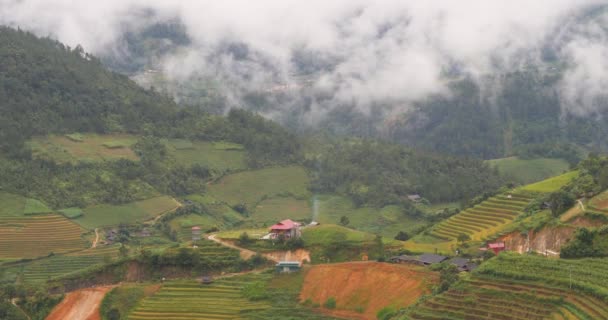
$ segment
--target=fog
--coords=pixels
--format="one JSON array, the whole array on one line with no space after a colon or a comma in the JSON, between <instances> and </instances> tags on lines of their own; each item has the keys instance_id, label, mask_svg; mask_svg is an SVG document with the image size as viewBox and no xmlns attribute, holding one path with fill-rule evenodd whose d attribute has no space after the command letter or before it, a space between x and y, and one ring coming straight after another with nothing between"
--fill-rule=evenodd
<instances>
[{"instance_id":1,"label":"fog","mask_svg":"<svg viewBox=\"0 0 608 320\"><path fill-rule=\"evenodd\" d=\"M308 104L311 122L338 105L349 105L368 115L380 106L388 113L406 111L413 102L434 94L450 94L447 84L452 78L467 76L483 85L484 75L506 73L525 68L532 63L542 64L543 49L550 46L565 67L564 76L556 88L563 99L564 111L582 115L593 113L604 106L608 77L607 11L590 9L608 2L587 0L513 1L472 0L468 1L363 0L301 1L290 0L230 1L123 0L89 1L49 0L0 0L0 23L32 31L40 35L53 37L72 46L80 44L87 51L99 55L119 55L124 51L122 37L125 30L138 30L156 22L179 21L184 25L191 42L186 46L157 58L156 67L170 80L179 83L201 74L222 84L223 93L232 105L241 106L244 93L263 90L294 91L298 99L302 99L302 74L294 60L296 54L306 53L306 61L317 67L306 75L307 92L315 92ZM246 56L239 57L225 47L232 44L241 44ZM280 110L270 110L266 113L271 116Z\"/></svg>"}]
</instances>

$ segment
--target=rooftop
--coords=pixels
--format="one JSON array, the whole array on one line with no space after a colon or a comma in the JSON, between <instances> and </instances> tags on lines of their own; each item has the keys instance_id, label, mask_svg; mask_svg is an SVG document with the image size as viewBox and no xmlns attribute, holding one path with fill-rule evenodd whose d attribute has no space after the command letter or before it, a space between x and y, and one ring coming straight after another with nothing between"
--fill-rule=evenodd
<instances>
[{"instance_id":1,"label":"rooftop","mask_svg":"<svg viewBox=\"0 0 608 320\"><path fill-rule=\"evenodd\" d=\"M421 255L420 256L418 260L422 262L422 263L429 264L440 263L446 260L448 258L447 257L435 254L430 254L426 253Z\"/></svg>"},{"instance_id":2,"label":"rooftop","mask_svg":"<svg viewBox=\"0 0 608 320\"><path fill-rule=\"evenodd\" d=\"M271 230L289 230L295 228L293 227L297 227L298 224L293 221L289 219L286 219L270 227Z\"/></svg>"}]
</instances>

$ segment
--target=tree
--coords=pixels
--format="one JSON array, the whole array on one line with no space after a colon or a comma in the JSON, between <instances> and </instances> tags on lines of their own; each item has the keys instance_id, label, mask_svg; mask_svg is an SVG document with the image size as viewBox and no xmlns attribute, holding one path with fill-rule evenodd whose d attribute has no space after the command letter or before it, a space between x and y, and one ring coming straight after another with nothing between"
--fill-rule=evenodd
<instances>
[{"instance_id":1,"label":"tree","mask_svg":"<svg viewBox=\"0 0 608 320\"><path fill-rule=\"evenodd\" d=\"M246 245L251 243L252 241L252 240L248 234L247 232L242 232L239 237L238 242L240 245Z\"/></svg>"},{"instance_id":2,"label":"tree","mask_svg":"<svg viewBox=\"0 0 608 320\"><path fill-rule=\"evenodd\" d=\"M548 199L548 201L551 207L551 212L554 217L558 217L559 216L574 205L575 201L574 197L568 192L560 190L551 194Z\"/></svg>"},{"instance_id":3,"label":"tree","mask_svg":"<svg viewBox=\"0 0 608 320\"><path fill-rule=\"evenodd\" d=\"M399 231L399 233L395 236L394 240L406 241L410 238L409 234L403 231Z\"/></svg>"},{"instance_id":4,"label":"tree","mask_svg":"<svg viewBox=\"0 0 608 320\"><path fill-rule=\"evenodd\" d=\"M460 243L463 243L467 241L471 240L470 236L464 233L460 233L457 237L457 241Z\"/></svg>"},{"instance_id":5,"label":"tree","mask_svg":"<svg viewBox=\"0 0 608 320\"><path fill-rule=\"evenodd\" d=\"M347 226L350 222L349 218L346 216L341 216L340 220L340 224L343 226Z\"/></svg>"},{"instance_id":6,"label":"tree","mask_svg":"<svg viewBox=\"0 0 608 320\"><path fill-rule=\"evenodd\" d=\"M381 235L377 234L374 239L373 252L373 257L379 261L384 261L385 252L384 249L384 245L383 240Z\"/></svg>"},{"instance_id":7,"label":"tree","mask_svg":"<svg viewBox=\"0 0 608 320\"><path fill-rule=\"evenodd\" d=\"M458 281L458 271L457 267L453 264L449 263L445 263L441 265L440 276L440 283L437 289L439 293L443 292L449 289L452 284Z\"/></svg>"},{"instance_id":8,"label":"tree","mask_svg":"<svg viewBox=\"0 0 608 320\"><path fill-rule=\"evenodd\" d=\"M127 257L129 252L128 248L123 244L122 243L119 249L119 256L122 257Z\"/></svg>"}]
</instances>

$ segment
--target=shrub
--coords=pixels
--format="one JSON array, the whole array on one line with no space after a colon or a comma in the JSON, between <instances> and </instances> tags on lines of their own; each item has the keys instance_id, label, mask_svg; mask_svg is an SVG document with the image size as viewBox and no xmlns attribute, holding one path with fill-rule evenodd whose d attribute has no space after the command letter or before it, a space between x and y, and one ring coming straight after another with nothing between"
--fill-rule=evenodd
<instances>
[{"instance_id":1,"label":"shrub","mask_svg":"<svg viewBox=\"0 0 608 320\"><path fill-rule=\"evenodd\" d=\"M306 300L302 302L302 305L309 307L313 305L313 301L309 298L307 299Z\"/></svg>"},{"instance_id":2,"label":"shrub","mask_svg":"<svg viewBox=\"0 0 608 320\"><path fill-rule=\"evenodd\" d=\"M251 244L252 240L249 236L247 232L243 232L239 237L238 242L238 244L243 245Z\"/></svg>"},{"instance_id":3,"label":"shrub","mask_svg":"<svg viewBox=\"0 0 608 320\"><path fill-rule=\"evenodd\" d=\"M396 312L397 311L390 307L386 307L378 311L376 315L378 320L388 320L392 318L396 313Z\"/></svg>"},{"instance_id":4,"label":"shrub","mask_svg":"<svg viewBox=\"0 0 608 320\"><path fill-rule=\"evenodd\" d=\"M359 313L364 313L365 309L361 306L357 306L355 309L356 312Z\"/></svg>"},{"instance_id":5,"label":"shrub","mask_svg":"<svg viewBox=\"0 0 608 320\"><path fill-rule=\"evenodd\" d=\"M245 285L242 290L243 295L247 298L252 301L257 301L262 300L268 298L268 294L267 289L264 283L257 281L259 282L255 282Z\"/></svg>"},{"instance_id":6,"label":"shrub","mask_svg":"<svg viewBox=\"0 0 608 320\"><path fill-rule=\"evenodd\" d=\"M407 234L407 233L403 231L399 231L399 232L394 238L395 240L406 241L411 237Z\"/></svg>"},{"instance_id":7,"label":"shrub","mask_svg":"<svg viewBox=\"0 0 608 320\"><path fill-rule=\"evenodd\" d=\"M329 297L326 301L323 306L328 309L335 309L336 307L336 301L334 297Z\"/></svg>"}]
</instances>

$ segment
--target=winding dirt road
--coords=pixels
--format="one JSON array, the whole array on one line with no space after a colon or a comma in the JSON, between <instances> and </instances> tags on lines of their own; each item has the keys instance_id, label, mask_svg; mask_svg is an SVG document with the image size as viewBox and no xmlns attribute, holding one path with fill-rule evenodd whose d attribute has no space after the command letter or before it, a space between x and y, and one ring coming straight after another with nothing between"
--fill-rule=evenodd
<instances>
[{"instance_id":1,"label":"winding dirt road","mask_svg":"<svg viewBox=\"0 0 608 320\"><path fill-rule=\"evenodd\" d=\"M261 253L267 259L274 262L287 261L297 261L301 262L306 261L310 262L311 260L309 251L304 249L298 249L291 251L277 251L265 253ZM222 245L239 251L242 259L246 260L257 254L257 253L251 250L240 247L235 245L231 242L225 241L221 239L216 237L216 234L212 234L208 236L207 235L207 239L213 241Z\"/></svg>"},{"instance_id":2,"label":"winding dirt road","mask_svg":"<svg viewBox=\"0 0 608 320\"><path fill-rule=\"evenodd\" d=\"M71 292L66 295L60 304L56 306L45 320L100 320L100 305L104 297L114 286L105 286L101 287L83 289Z\"/></svg>"},{"instance_id":3,"label":"winding dirt road","mask_svg":"<svg viewBox=\"0 0 608 320\"><path fill-rule=\"evenodd\" d=\"M245 260L247 260L257 254L257 253L251 250L239 247L229 242L223 240L216 237L216 234L212 234L208 236L207 235L207 239L215 242L227 247L237 250L239 250L240 254L240 257ZM274 258L267 257L268 259L273 261L278 262L278 260Z\"/></svg>"}]
</instances>

